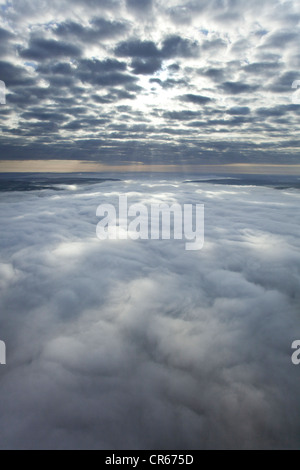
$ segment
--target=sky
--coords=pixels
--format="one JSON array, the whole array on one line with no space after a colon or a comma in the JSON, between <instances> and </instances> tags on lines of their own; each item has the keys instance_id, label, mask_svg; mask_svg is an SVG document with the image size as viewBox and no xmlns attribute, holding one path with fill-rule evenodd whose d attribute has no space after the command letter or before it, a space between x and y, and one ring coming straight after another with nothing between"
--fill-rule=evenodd
<instances>
[{"instance_id":1,"label":"sky","mask_svg":"<svg viewBox=\"0 0 300 470\"><path fill-rule=\"evenodd\" d=\"M26 161L36 161L35 170L39 171L42 162L56 161L55 170L63 171L65 160L72 162L66 168L84 170L84 164L117 167L150 168L159 165L185 167L217 165L293 165L299 164L299 92L292 89L293 82L300 79L299 27L300 3L294 0L185 0L54 0L49 3L44 0L0 0L0 79L6 83L6 105L0 105L0 171L26 169ZM299 167L292 167L299 173Z\"/></svg>"},{"instance_id":2,"label":"sky","mask_svg":"<svg viewBox=\"0 0 300 470\"><path fill-rule=\"evenodd\" d=\"M0 103L4 100L1 85L4 81L6 103L0 105L0 172L30 173L22 176L2 175L0 210L0 338L7 346L7 365L0 368L0 449L298 449L300 432L299 369L292 364L292 343L300 337L299 315L300 252L299 248L300 104L300 70L300 1L285 0L0 0ZM130 203L205 204L205 245L200 252L186 252L184 240L100 241L96 236L98 205L108 203L117 206L120 195L126 195ZM298 175L287 178L259 177L237 178L232 174ZM41 175L35 173L90 173L84 177ZM107 174L92 178L93 171Z\"/></svg>"}]
</instances>

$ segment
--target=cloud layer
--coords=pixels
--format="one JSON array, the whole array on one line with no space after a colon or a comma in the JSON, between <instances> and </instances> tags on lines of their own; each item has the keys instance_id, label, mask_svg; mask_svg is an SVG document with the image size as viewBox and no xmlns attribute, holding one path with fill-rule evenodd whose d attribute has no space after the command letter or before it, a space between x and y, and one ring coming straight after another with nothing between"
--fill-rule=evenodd
<instances>
[{"instance_id":1,"label":"cloud layer","mask_svg":"<svg viewBox=\"0 0 300 470\"><path fill-rule=\"evenodd\" d=\"M299 448L299 369L291 363L291 342L300 338L299 317L300 258L299 253L299 192L293 189L281 191L263 187L220 186L212 183L184 183L180 177L163 181L157 179L133 181L129 176L127 181L87 185L58 185L55 191L2 193L0 208L2 234L0 244L0 339L7 341L8 365L0 368L0 384L1 448L43 448L164 449ZM96 208L101 203L117 203L119 193L127 195L130 202L153 202L206 203L206 245L200 253L186 252L182 241L120 241L100 242L96 237Z\"/></svg>"},{"instance_id":2,"label":"cloud layer","mask_svg":"<svg viewBox=\"0 0 300 470\"><path fill-rule=\"evenodd\" d=\"M155 1L151 0L53 1L49 7L43 0L14 0L1 3L0 36L0 79L5 81L8 87L7 106L0 107L1 141L1 159L43 158L52 159L69 158L119 164L123 162L183 163L297 163L299 151L299 106L292 104L292 82L300 79L299 30L300 7L296 1L270 0L246 2L231 0L226 2L182 0ZM233 114L229 111L240 109L248 112Z\"/></svg>"}]
</instances>

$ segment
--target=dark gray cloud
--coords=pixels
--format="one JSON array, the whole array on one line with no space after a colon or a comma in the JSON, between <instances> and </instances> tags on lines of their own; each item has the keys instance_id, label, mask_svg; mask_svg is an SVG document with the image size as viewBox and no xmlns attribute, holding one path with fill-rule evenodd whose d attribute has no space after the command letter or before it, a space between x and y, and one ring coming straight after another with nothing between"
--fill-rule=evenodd
<instances>
[{"instance_id":1,"label":"dark gray cloud","mask_svg":"<svg viewBox=\"0 0 300 470\"><path fill-rule=\"evenodd\" d=\"M11 131L16 135L27 137L32 137L36 138L38 136L41 138L49 135L49 133L57 135L59 131L59 124L51 119L56 116L50 115L49 116L50 121L46 116L46 120L41 119L41 122L32 122L28 121L28 117L23 115L24 120L21 128ZM61 119L59 123L61 125Z\"/></svg>"},{"instance_id":2,"label":"dark gray cloud","mask_svg":"<svg viewBox=\"0 0 300 470\"><path fill-rule=\"evenodd\" d=\"M226 114L235 115L247 115L251 113L251 111L249 107L235 107L225 111L228 113Z\"/></svg>"},{"instance_id":3,"label":"dark gray cloud","mask_svg":"<svg viewBox=\"0 0 300 470\"><path fill-rule=\"evenodd\" d=\"M113 59L107 59L102 61L95 59L91 60L89 59L85 59L79 62L78 68L79 74L83 71L90 72L95 75L99 74L103 74L113 72L121 72L126 71L127 67L126 63Z\"/></svg>"},{"instance_id":4,"label":"dark gray cloud","mask_svg":"<svg viewBox=\"0 0 300 470\"><path fill-rule=\"evenodd\" d=\"M151 78L150 81L150 83L154 83L160 85L162 88L167 89L175 88L188 87L188 81L185 79L172 79L170 78L166 80L162 80L157 78Z\"/></svg>"},{"instance_id":5,"label":"dark gray cloud","mask_svg":"<svg viewBox=\"0 0 300 470\"><path fill-rule=\"evenodd\" d=\"M75 82L72 76L62 76L54 75L56 76L52 76L48 77L49 82L52 87L59 88L63 88L67 87L67 88L71 89Z\"/></svg>"},{"instance_id":6,"label":"dark gray cloud","mask_svg":"<svg viewBox=\"0 0 300 470\"><path fill-rule=\"evenodd\" d=\"M129 40L130 41L120 43L117 47L115 51L116 55L120 57L134 57L146 59L149 58L160 58L161 54L155 43L151 41Z\"/></svg>"},{"instance_id":7,"label":"dark gray cloud","mask_svg":"<svg viewBox=\"0 0 300 470\"><path fill-rule=\"evenodd\" d=\"M127 73L122 73L126 71L127 67L126 63L113 59L109 59L102 61L95 59L94 60L84 59L78 65L76 72L76 76L84 83L89 83L94 85L111 86L121 85L135 82L137 80L135 78Z\"/></svg>"},{"instance_id":8,"label":"dark gray cloud","mask_svg":"<svg viewBox=\"0 0 300 470\"><path fill-rule=\"evenodd\" d=\"M118 102L122 100L132 100L136 99L136 95L134 93L130 93L124 89L112 89L108 94L99 96L100 95L93 95L93 100L94 98L95 103L105 104Z\"/></svg>"},{"instance_id":9,"label":"dark gray cloud","mask_svg":"<svg viewBox=\"0 0 300 470\"><path fill-rule=\"evenodd\" d=\"M11 50L11 46L10 42L14 36L12 33L7 30L0 27L0 57L4 57L9 54Z\"/></svg>"},{"instance_id":10,"label":"dark gray cloud","mask_svg":"<svg viewBox=\"0 0 300 470\"><path fill-rule=\"evenodd\" d=\"M13 38L14 36L11 32L7 30L0 27L0 39L1 41Z\"/></svg>"},{"instance_id":11,"label":"dark gray cloud","mask_svg":"<svg viewBox=\"0 0 300 470\"><path fill-rule=\"evenodd\" d=\"M138 13L149 13L151 10L153 6L153 0L126 0L126 4L128 8L130 11L134 11Z\"/></svg>"},{"instance_id":12,"label":"dark gray cloud","mask_svg":"<svg viewBox=\"0 0 300 470\"><path fill-rule=\"evenodd\" d=\"M234 127L243 125L243 124L251 122L252 121L246 118L242 115L236 115L235 117L229 120L227 119L210 119L203 121L194 121L188 124L189 127L198 128L208 129L212 127L218 128L221 126L230 127Z\"/></svg>"},{"instance_id":13,"label":"dark gray cloud","mask_svg":"<svg viewBox=\"0 0 300 470\"><path fill-rule=\"evenodd\" d=\"M122 73L114 72L103 74L99 74L96 76L83 72L78 75L81 80L85 83L90 83L94 85L105 86L103 87L109 86L113 86L126 84L134 82L136 80L131 75Z\"/></svg>"},{"instance_id":14,"label":"dark gray cloud","mask_svg":"<svg viewBox=\"0 0 300 470\"><path fill-rule=\"evenodd\" d=\"M173 64L172 64L168 66L168 70L172 72L179 72L180 70L180 65L175 63Z\"/></svg>"},{"instance_id":15,"label":"dark gray cloud","mask_svg":"<svg viewBox=\"0 0 300 470\"><path fill-rule=\"evenodd\" d=\"M48 121L61 122L65 121L65 116L62 115L54 112L50 113L40 111L36 110L38 111L33 111L24 113L21 117L26 120L31 119L33 119L43 121Z\"/></svg>"},{"instance_id":16,"label":"dark gray cloud","mask_svg":"<svg viewBox=\"0 0 300 470\"><path fill-rule=\"evenodd\" d=\"M74 0L73 4L77 4L84 7L85 8L87 7L91 9L92 11L113 10L119 7L120 7L120 0ZM69 4L67 1L67 5Z\"/></svg>"},{"instance_id":17,"label":"dark gray cloud","mask_svg":"<svg viewBox=\"0 0 300 470\"><path fill-rule=\"evenodd\" d=\"M18 52L22 58L31 60L40 61L46 60L54 58L69 57L79 57L81 54L81 49L73 44L59 41L46 39L42 38L32 38L29 43L29 47L26 49L22 49Z\"/></svg>"},{"instance_id":18,"label":"dark gray cloud","mask_svg":"<svg viewBox=\"0 0 300 470\"><path fill-rule=\"evenodd\" d=\"M42 64L37 67L37 72L48 75L65 75L69 76L73 74L74 72L74 67L73 69L69 62L57 62L53 63L47 64Z\"/></svg>"},{"instance_id":19,"label":"dark gray cloud","mask_svg":"<svg viewBox=\"0 0 300 470\"><path fill-rule=\"evenodd\" d=\"M201 45L201 49L205 51L209 51L209 52L213 53L214 50L217 50L227 48L227 42L224 40L220 38L216 38L218 39L208 40L204 41Z\"/></svg>"},{"instance_id":20,"label":"dark gray cloud","mask_svg":"<svg viewBox=\"0 0 300 470\"><path fill-rule=\"evenodd\" d=\"M129 41L120 43L116 49L115 52L117 56L126 57L151 58L162 58L166 59L186 57L187 58L197 57L199 52L199 44L195 41L189 40L176 35L172 35L164 39L160 49L154 42L150 41L131 40Z\"/></svg>"},{"instance_id":21,"label":"dark gray cloud","mask_svg":"<svg viewBox=\"0 0 300 470\"><path fill-rule=\"evenodd\" d=\"M57 36L70 39L71 38L75 39L89 43L89 42L94 41L113 38L117 37L125 33L128 27L125 23L118 21L113 21L107 20L103 18L93 18L90 26L86 27L79 23L71 22L59 23L54 31Z\"/></svg>"},{"instance_id":22,"label":"dark gray cloud","mask_svg":"<svg viewBox=\"0 0 300 470\"><path fill-rule=\"evenodd\" d=\"M17 66L9 62L5 61L0 61L0 68L1 80L4 81L7 87L26 86L34 85L35 81L28 73L23 67Z\"/></svg>"},{"instance_id":23,"label":"dark gray cloud","mask_svg":"<svg viewBox=\"0 0 300 470\"><path fill-rule=\"evenodd\" d=\"M197 57L199 53L199 44L195 41L175 35L167 37L164 41L163 40L161 53L163 57L168 58L175 58L177 57L182 58L188 58Z\"/></svg>"},{"instance_id":24,"label":"dark gray cloud","mask_svg":"<svg viewBox=\"0 0 300 470\"><path fill-rule=\"evenodd\" d=\"M253 63L248 65L244 67L245 72L251 74L259 75L262 76L266 75L273 76L273 75L278 73L282 68L282 64L281 64L277 62L256 62L258 63Z\"/></svg>"},{"instance_id":25,"label":"dark gray cloud","mask_svg":"<svg viewBox=\"0 0 300 470\"><path fill-rule=\"evenodd\" d=\"M273 92L274 93L286 93L291 90L291 89L293 82L299 79L299 75L298 71L294 70L296 71L287 71L278 75L274 75L272 82L268 85L269 91Z\"/></svg>"},{"instance_id":26,"label":"dark gray cloud","mask_svg":"<svg viewBox=\"0 0 300 470\"><path fill-rule=\"evenodd\" d=\"M156 72L161 69L162 65L162 61L158 58L144 59L137 58L132 61L131 66L133 68L133 72L136 74L152 75Z\"/></svg>"},{"instance_id":27,"label":"dark gray cloud","mask_svg":"<svg viewBox=\"0 0 300 470\"><path fill-rule=\"evenodd\" d=\"M185 121L189 121L194 119L198 117L199 118L201 114L197 111L191 111L186 110L182 111L169 111L163 114L168 119L172 120Z\"/></svg>"},{"instance_id":28,"label":"dark gray cloud","mask_svg":"<svg viewBox=\"0 0 300 470\"><path fill-rule=\"evenodd\" d=\"M294 112L298 114L300 113L300 109L299 106L295 105L281 105L283 106L279 106L271 108L260 108L256 110L256 112L259 116L266 117L281 117L287 114L288 113L292 113Z\"/></svg>"},{"instance_id":29,"label":"dark gray cloud","mask_svg":"<svg viewBox=\"0 0 300 470\"><path fill-rule=\"evenodd\" d=\"M287 47L289 43L291 43L296 40L297 40L298 36L297 32L291 31L276 31L276 32L268 36L267 37L262 47L270 49L274 48L277 49L281 49Z\"/></svg>"},{"instance_id":30,"label":"dark gray cloud","mask_svg":"<svg viewBox=\"0 0 300 470\"><path fill-rule=\"evenodd\" d=\"M258 85L251 85L241 82L227 82L223 83L222 88L224 91L226 93L235 95L249 93L256 91L259 87Z\"/></svg>"},{"instance_id":31,"label":"dark gray cloud","mask_svg":"<svg viewBox=\"0 0 300 470\"><path fill-rule=\"evenodd\" d=\"M198 74L201 75L205 76L214 81L219 82L223 81L226 75L226 70L225 70L221 68L208 68L210 69L206 69L202 70L203 69L198 70Z\"/></svg>"},{"instance_id":32,"label":"dark gray cloud","mask_svg":"<svg viewBox=\"0 0 300 470\"><path fill-rule=\"evenodd\" d=\"M185 102L190 103L202 105L206 104L212 101L211 98L204 96L192 94L187 94L180 97L180 100Z\"/></svg>"}]
</instances>

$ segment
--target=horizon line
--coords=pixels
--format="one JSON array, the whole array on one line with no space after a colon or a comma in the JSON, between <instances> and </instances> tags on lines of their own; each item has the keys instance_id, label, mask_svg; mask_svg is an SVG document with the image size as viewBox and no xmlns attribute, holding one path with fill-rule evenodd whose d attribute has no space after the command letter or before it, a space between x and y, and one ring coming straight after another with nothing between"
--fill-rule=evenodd
<instances>
[{"instance_id":1,"label":"horizon line","mask_svg":"<svg viewBox=\"0 0 300 470\"><path fill-rule=\"evenodd\" d=\"M232 173L241 174L300 175L300 164L271 164L249 163L234 163L209 165L195 164L164 164L150 164L136 163L125 165L110 165L91 161L71 160L3 160L0 163L0 173L102 173L175 173L187 173L191 172L208 173Z\"/></svg>"}]
</instances>

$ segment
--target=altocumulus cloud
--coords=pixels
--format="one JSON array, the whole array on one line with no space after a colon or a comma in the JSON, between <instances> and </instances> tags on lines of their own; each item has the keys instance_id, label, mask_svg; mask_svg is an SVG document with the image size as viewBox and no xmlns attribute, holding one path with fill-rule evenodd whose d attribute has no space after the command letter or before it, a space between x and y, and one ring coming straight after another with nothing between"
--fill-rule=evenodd
<instances>
[{"instance_id":1,"label":"altocumulus cloud","mask_svg":"<svg viewBox=\"0 0 300 470\"><path fill-rule=\"evenodd\" d=\"M291 362L291 343L300 338L299 317L300 258L299 253L299 192L292 190L279 191L262 187L217 186L211 183L183 183L181 177L170 180L108 182L35 193L2 193L0 208L2 233L0 245L0 325L1 339L7 342L8 365L0 370L1 448L80 448L123 449L298 448L299 444L299 371ZM180 241L121 241L99 242L96 237L96 208L101 203L117 203L119 193L128 195L129 202L153 202L206 203L206 245L200 253L187 253Z\"/></svg>"},{"instance_id":2,"label":"altocumulus cloud","mask_svg":"<svg viewBox=\"0 0 300 470\"><path fill-rule=\"evenodd\" d=\"M263 0L242 1L140 0L54 0L45 8L44 0L2 0L1 5L0 32L0 79L7 84L7 105L0 108L0 122L2 133L0 148L1 160L35 158L87 160L113 164L135 161L151 163L163 160L166 164L187 163L239 163L266 163L293 164L299 160L299 106L283 118L271 111L292 104L292 83L299 78L299 29L300 7L297 1ZM231 109L247 109L246 113L230 115ZM78 116L76 109L85 107L85 116ZM193 119L177 119L189 114ZM266 111L263 119L260 114L260 108ZM230 150L224 153L221 149L223 145ZM26 119L34 113L37 119ZM59 123L53 116L61 116ZM213 148L213 155L205 150Z\"/></svg>"}]
</instances>

